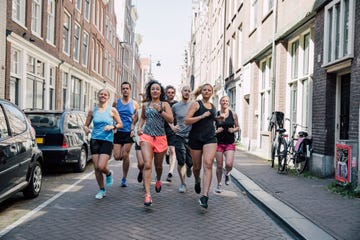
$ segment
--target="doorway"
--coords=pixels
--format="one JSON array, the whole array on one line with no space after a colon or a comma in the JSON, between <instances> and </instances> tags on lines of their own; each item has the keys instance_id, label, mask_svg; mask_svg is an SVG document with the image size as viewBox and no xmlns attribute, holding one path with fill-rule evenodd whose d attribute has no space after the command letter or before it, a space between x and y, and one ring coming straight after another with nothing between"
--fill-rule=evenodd
<instances>
[{"instance_id":1,"label":"doorway","mask_svg":"<svg viewBox=\"0 0 360 240\"><path fill-rule=\"evenodd\" d=\"M349 139L349 135L350 103L350 85L351 79L350 74L347 74L339 76L337 84L338 91L337 92L337 106L338 104L337 111L337 115L336 132L337 140L347 140Z\"/></svg>"}]
</instances>

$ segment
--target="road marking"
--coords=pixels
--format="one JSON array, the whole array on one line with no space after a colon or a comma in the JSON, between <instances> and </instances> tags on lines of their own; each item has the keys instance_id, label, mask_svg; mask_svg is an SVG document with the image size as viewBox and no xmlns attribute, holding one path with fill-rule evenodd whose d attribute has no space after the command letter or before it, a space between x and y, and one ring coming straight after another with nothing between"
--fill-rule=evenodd
<instances>
[{"instance_id":1,"label":"road marking","mask_svg":"<svg viewBox=\"0 0 360 240\"><path fill-rule=\"evenodd\" d=\"M47 206L65 193L69 191L74 187L84 180L89 177L89 176L94 174L94 171L92 171L81 178L73 184L67 187L67 188L60 192L55 195L28 213L19 219L15 222L11 224L4 229L0 231L0 238L2 237L15 228L21 224L26 221L41 210Z\"/></svg>"}]
</instances>

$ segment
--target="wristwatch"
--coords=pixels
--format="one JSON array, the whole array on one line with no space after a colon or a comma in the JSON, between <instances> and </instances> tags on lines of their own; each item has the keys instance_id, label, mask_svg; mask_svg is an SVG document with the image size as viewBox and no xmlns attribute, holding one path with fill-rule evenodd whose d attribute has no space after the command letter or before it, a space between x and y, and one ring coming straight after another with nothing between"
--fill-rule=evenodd
<instances>
[{"instance_id":1,"label":"wristwatch","mask_svg":"<svg viewBox=\"0 0 360 240\"><path fill-rule=\"evenodd\" d=\"M163 111L163 110L162 107L158 112L160 115Z\"/></svg>"}]
</instances>

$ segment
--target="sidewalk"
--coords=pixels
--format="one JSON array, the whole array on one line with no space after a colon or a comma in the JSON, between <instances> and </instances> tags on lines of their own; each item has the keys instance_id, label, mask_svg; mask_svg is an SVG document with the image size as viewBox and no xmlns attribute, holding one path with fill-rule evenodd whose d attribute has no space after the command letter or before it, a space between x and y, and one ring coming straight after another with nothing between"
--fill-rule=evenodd
<instances>
[{"instance_id":1,"label":"sidewalk","mask_svg":"<svg viewBox=\"0 0 360 240\"><path fill-rule=\"evenodd\" d=\"M234 167L232 174L233 179L241 185L246 191L250 197L252 197L282 221L288 224L290 228L301 236L306 239L344 239L351 240L359 239L360 219L360 199L349 199L331 192L325 187L336 180L328 179L306 178L302 176L295 176L284 174L278 174L276 170L271 168L268 161L248 153L242 150L238 150L235 154Z\"/></svg>"}]
</instances>

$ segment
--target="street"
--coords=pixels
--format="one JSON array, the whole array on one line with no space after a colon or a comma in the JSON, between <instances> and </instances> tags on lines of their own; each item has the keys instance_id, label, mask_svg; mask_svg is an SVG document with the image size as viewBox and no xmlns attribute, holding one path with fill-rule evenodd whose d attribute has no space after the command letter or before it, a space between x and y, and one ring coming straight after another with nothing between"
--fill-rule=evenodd
<instances>
[{"instance_id":1,"label":"street","mask_svg":"<svg viewBox=\"0 0 360 240\"><path fill-rule=\"evenodd\" d=\"M177 171L171 183L165 181L169 165L164 164L163 175L163 187L161 193L156 193L152 186L153 207L147 208L143 207L143 186L135 180L138 172L136 168L136 159L132 150L131 159L131 166L128 178L129 187L120 189L119 184L121 177L121 162L112 161L108 164L114 171L114 185L107 190L107 196L102 200L96 200L94 196L98 189L92 170L92 165L88 164L86 171L81 174L67 173L52 173L46 174L42 191L38 198L31 200L23 200L21 194L3 203L0 212L0 239L147 239L287 239L293 239L256 205L233 182L228 186L224 186L224 191L220 194L215 193L215 168L213 172L213 181L209 198L209 208L205 210L199 206L198 201L200 195L196 194L193 189L194 182L193 178L188 179L188 190L185 194L178 193L179 181Z\"/></svg>"}]
</instances>

